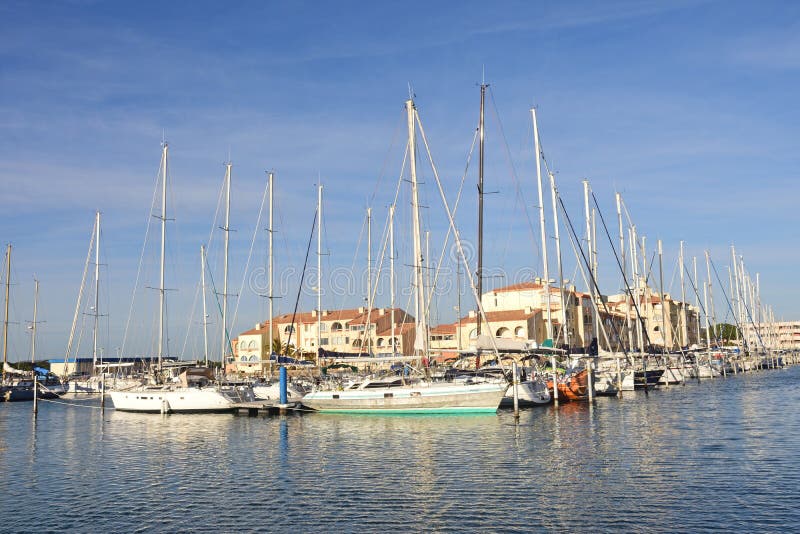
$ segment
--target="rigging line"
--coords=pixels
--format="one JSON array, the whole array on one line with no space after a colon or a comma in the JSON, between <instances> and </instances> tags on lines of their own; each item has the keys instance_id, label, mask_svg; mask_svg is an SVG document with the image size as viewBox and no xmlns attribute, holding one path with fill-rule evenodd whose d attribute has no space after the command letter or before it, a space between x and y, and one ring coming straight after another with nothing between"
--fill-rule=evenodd
<instances>
[{"instance_id":1,"label":"rigging line","mask_svg":"<svg viewBox=\"0 0 800 534\"><path fill-rule=\"evenodd\" d=\"M75 330L77 325L78 316L80 312L83 295L90 262L93 249L97 223L95 217L95 220L91 234L89 247L80 286L71 328L68 340L65 357L65 361L68 361L72 351Z\"/></svg>"},{"instance_id":2,"label":"rigging line","mask_svg":"<svg viewBox=\"0 0 800 534\"><path fill-rule=\"evenodd\" d=\"M586 260L583 249L577 246L578 238L567 215L567 220L570 224L570 230L572 231L567 234L575 255L578 260L578 251L580 250L581 256ZM598 326L599 325L606 342L609 352L613 352L606 328L601 321L597 321ZM601 298L600 300L608 317L611 325L618 340L622 340L616 328L609 312ZM586 274L580 261L576 264L588 289L592 286L586 276ZM590 296L594 313L599 314L599 310L596 301ZM595 287L598 286L591 271L591 267L587 267L589 271L589 275ZM599 332L594 332L598 345L598 357L600 350L600 343ZM562 201L562 211L565 211L564 207ZM620 343L624 352L624 346ZM600 294L599 288L596 293ZM627 360L627 353L625 353L626 357Z\"/></svg>"},{"instance_id":3,"label":"rigging line","mask_svg":"<svg viewBox=\"0 0 800 534\"><path fill-rule=\"evenodd\" d=\"M476 321L483 320L487 325L490 332L492 330L482 304L481 298L478 294L473 281L474 279L465 254L457 231L455 227L455 223L445 195L437 169L433 160L431 152L419 114L415 112L416 123L419 127L421 135L436 183L441 201L445 210L450 228L453 230L454 239L464 266L466 277L467 275L480 316ZM493 348L494 353L498 360L501 368L505 373L506 369L499 354L499 350L494 336L488 336Z\"/></svg>"},{"instance_id":4,"label":"rigging line","mask_svg":"<svg viewBox=\"0 0 800 534\"><path fill-rule=\"evenodd\" d=\"M317 224L318 208L315 209L311 232L309 238L299 285L291 321L291 326L286 345L287 353L291 342L292 335L295 330L295 320L303 286L304 279L314 235L316 227L317 232L320 230ZM317 290L321 292L321 284L319 280ZM318 314L322 312L322 310L318 310ZM318 352L320 347L317 347Z\"/></svg>"},{"instance_id":5,"label":"rigging line","mask_svg":"<svg viewBox=\"0 0 800 534\"><path fill-rule=\"evenodd\" d=\"M462 194L463 189L468 172L474 150L478 137L479 130L476 128L474 132L472 143L467 158L464 171L462 175L461 182L454 202L452 216L456 218ZM448 228L437 265L434 275L429 297L426 307L426 312L430 312L430 306L433 299L434 290L437 286L441 268L444 263L444 256L447 249L452 231L448 225Z\"/></svg>"},{"instance_id":6,"label":"rigging line","mask_svg":"<svg viewBox=\"0 0 800 534\"><path fill-rule=\"evenodd\" d=\"M634 298L630 285L625 274L625 270L622 265L614 243L607 226L603 215L600 209L594 192L592 190L591 194L603 227L605 233L608 239L615 259L622 275L624 284L635 308L637 321L642 323L642 327L643 333L648 345L652 345L651 344L645 323L637 302L637 298ZM632 340L628 340L629 344L632 344ZM562 206L563 209L563 201Z\"/></svg>"},{"instance_id":7,"label":"rigging line","mask_svg":"<svg viewBox=\"0 0 800 534\"><path fill-rule=\"evenodd\" d=\"M756 325L750 311L749 307L745 301L742 302L743 305L751 324L753 324L755 332L759 342L764 350L768 350L762 338L759 326ZM713 268L723 294L728 302L729 307L732 305L726 294L722 283L717 272L714 262L709 258L710 263ZM742 336L743 345L747 346L746 335L731 307L731 312L736 322Z\"/></svg>"},{"instance_id":8,"label":"rigging line","mask_svg":"<svg viewBox=\"0 0 800 534\"><path fill-rule=\"evenodd\" d=\"M124 354L126 346L130 323L133 315L136 293L139 286L139 281L144 260L144 256L148 240L150 227L153 216L153 210L159 190L160 176L161 169L164 162L164 155L162 153L153 193L151 204L147 218L146 230L137 269L137 273L131 299L131 303L129 308L129 312L125 327L121 349L121 354Z\"/></svg>"},{"instance_id":9,"label":"rigging line","mask_svg":"<svg viewBox=\"0 0 800 534\"><path fill-rule=\"evenodd\" d=\"M578 247L585 265L586 265L589 272L589 276L592 282L594 288L600 298L600 302L603 306L605 312L610 319L611 314L607 307L606 303L602 298L602 293L598 285L597 281L594 277L590 263L585 255L584 250L580 247ZM570 231L576 240L578 240L578 238L571 220L567 212L562 198L559 197L558 200L568 225ZM615 335L619 341L622 337L616 327L612 319L610 322ZM607 234L611 240L610 236L603 220L601 211L598 206L597 211L600 216ZM628 353L625 348L623 343L619 344L627 359L628 357ZM614 251L615 258L617 257L615 249ZM596 198L595 200L595 204L597 207ZM581 268L582 274L583 272L582 266ZM613 249L613 242L612 244L612 251ZM595 308L597 308L596 303L595 304ZM599 348L599 342L598 344L598 350ZM609 351L610 349L610 343L609 345ZM619 262L618 257L617 260Z\"/></svg>"},{"instance_id":10,"label":"rigging line","mask_svg":"<svg viewBox=\"0 0 800 534\"><path fill-rule=\"evenodd\" d=\"M502 123L499 118L499 114L493 94L493 91L490 85L489 93L495 118L497 121L502 140L504 145L507 162L509 166L511 175L514 180L516 195L523 208L530 235L534 243L538 242L536 236L528 209L522 191L521 186L510 151ZM541 243L541 247L545 247L545 243ZM541 252L541 248L538 250Z\"/></svg>"},{"instance_id":11,"label":"rigging line","mask_svg":"<svg viewBox=\"0 0 800 534\"><path fill-rule=\"evenodd\" d=\"M384 158L384 161L381 168L376 185L369 200L369 206L371 207L374 203L375 198L380 187L382 180L386 173L386 169L388 165L389 158L392 153L402 127L405 123L405 114L404 110L401 114L400 119L396 126L395 130L392 137L392 140Z\"/></svg>"},{"instance_id":12,"label":"rigging line","mask_svg":"<svg viewBox=\"0 0 800 534\"><path fill-rule=\"evenodd\" d=\"M199 293L200 293L200 285L197 285L192 304L191 311L188 322L187 327L186 333L180 355L180 359L184 358L185 353L191 331Z\"/></svg>"},{"instance_id":13,"label":"rigging line","mask_svg":"<svg viewBox=\"0 0 800 534\"><path fill-rule=\"evenodd\" d=\"M256 224L254 228L253 236L247 258L242 279L236 300L236 303L231 324L235 326L238 315L238 311L241 299L248 273L250 263L253 253L257 236L260 228L265 204L268 197L269 185L268 183L265 187L262 197L261 205L258 214Z\"/></svg>"}]
</instances>

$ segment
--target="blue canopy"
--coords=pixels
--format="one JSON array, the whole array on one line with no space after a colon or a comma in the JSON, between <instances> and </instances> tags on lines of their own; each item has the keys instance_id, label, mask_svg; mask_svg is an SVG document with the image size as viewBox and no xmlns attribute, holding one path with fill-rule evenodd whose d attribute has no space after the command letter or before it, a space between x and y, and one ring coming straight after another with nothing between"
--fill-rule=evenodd
<instances>
[{"instance_id":1,"label":"blue canopy","mask_svg":"<svg viewBox=\"0 0 800 534\"><path fill-rule=\"evenodd\" d=\"M33 368L36 374L43 375L47 375L51 372L47 369L46 369L39 367L35 367Z\"/></svg>"}]
</instances>

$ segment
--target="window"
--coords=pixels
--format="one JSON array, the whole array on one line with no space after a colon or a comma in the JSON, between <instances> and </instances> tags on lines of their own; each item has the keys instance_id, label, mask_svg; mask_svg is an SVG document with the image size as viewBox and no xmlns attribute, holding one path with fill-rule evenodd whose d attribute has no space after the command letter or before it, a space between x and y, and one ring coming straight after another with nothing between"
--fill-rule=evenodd
<instances>
[{"instance_id":1,"label":"window","mask_svg":"<svg viewBox=\"0 0 800 534\"><path fill-rule=\"evenodd\" d=\"M516 337L525 337L525 329L522 327L520 326L516 328L514 333Z\"/></svg>"},{"instance_id":2,"label":"window","mask_svg":"<svg viewBox=\"0 0 800 534\"><path fill-rule=\"evenodd\" d=\"M469 334L469 338L472 339L476 339L477 337L477 329L472 329Z\"/></svg>"},{"instance_id":3,"label":"window","mask_svg":"<svg viewBox=\"0 0 800 534\"><path fill-rule=\"evenodd\" d=\"M378 338L377 341L377 347L383 347L384 339L382 338Z\"/></svg>"},{"instance_id":4,"label":"window","mask_svg":"<svg viewBox=\"0 0 800 534\"><path fill-rule=\"evenodd\" d=\"M294 332L294 328L293 325L287 325L284 330L284 334L289 334Z\"/></svg>"},{"instance_id":5,"label":"window","mask_svg":"<svg viewBox=\"0 0 800 534\"><path fill-rule=\"evenodd\" d=\"M338 332L343 330L342 324L338 322L334 322L331 327L331 330L335 332Z\"/></svg>"},{"instance_id":6,"label":"window","mask_svg":"<svg viewBox=\"0 0 800 534\"><path fill-rule=\"evenodd\" d=\"M320 338L320 344L323 345L328 345L329 343L329 342L328 338Z\"/></svg>"},{"instance_id":7,"label":"window","mask_svg":"<svg viewBox=\"0 0 800 534\"><path fill-rule=\"evenodd\" d=\"M508 328L504 327L500 327L496 332L496 333L495 337L500 338L510 338L511 336L511 332Z\"/></svg>"}]
</instances>

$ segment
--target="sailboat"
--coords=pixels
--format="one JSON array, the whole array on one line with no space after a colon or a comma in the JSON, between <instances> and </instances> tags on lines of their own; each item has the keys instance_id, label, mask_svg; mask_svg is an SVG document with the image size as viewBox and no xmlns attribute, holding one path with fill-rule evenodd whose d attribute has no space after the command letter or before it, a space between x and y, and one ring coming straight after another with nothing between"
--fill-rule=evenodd
<instances>
[{"instance_id":1,"label":"sailboat","mask_svg":"<svg viewBox=\"0 0 800 534\"><path fill-rule=\"evenodd\" d=\"M307 394L302 400L303 406L322 412L357 413L438 413L495 412L508 387L507 380L472 382L437 382L426 379L393 376L381 379L368 378L354 383L343 389L319 388ZM428 358L423 275L421 261L421 240L416 165L416 126L417 114L413 100L409 99L406 103L408 131L408 149L411 179L414 267L417 322L415 348L420 357Z\"/></svg>"},{"instance_id":2,"label":"sailboat","mask_svg":"<svg viewBox=\"0 0 800 534\"><path fill-rule=\"evenodd\" d=\"M165 286L165 272L164 268L165 256L167 209L167 176L168 146L165 141L162 148L161 173L161 213L159 217L161 223L160 292L158 347L158 364L155 375L161 377L166 369L171 368L182 372L165 383L128 389L115 389L109 392L116 411L156 413L200 413L232 411L237 403L253 401L252 389L248 386L223 385L216 381L213 372L210 368L196 366L189 362L173 362L169 366L164 360L164 337L166 317ZM226 235L225 258L226 262L225 275L225 292L227 292L227 264L230 193L231 163L227 163L225 179L227 208L225 225ZM223 347L226 342L226 322L223 318ZM223 348L222 358L224 366L225 352Z\"/></svg>"}]
</instances>

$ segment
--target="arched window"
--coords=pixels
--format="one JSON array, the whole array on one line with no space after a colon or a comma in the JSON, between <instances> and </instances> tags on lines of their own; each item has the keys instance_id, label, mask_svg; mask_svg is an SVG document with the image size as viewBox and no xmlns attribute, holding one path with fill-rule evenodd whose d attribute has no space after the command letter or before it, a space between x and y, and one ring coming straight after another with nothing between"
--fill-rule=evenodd
<instances>
[{"instance_id":1,"label":"arched window","mask_svg":"<svg viewBox=\"0 0 800 534\"><path fill-rule=\"evenodd\" d=\"M501 338L510 338L511 336L511 330L505 327L502 327L498 329L496 333L496 337Z\"/></svg>"},{"instance_id":2,"label":"arched window","mask_svg":"<svg viewBox=\"0 0 800 534\"><path fill-rule=\"evenodd\" d=\"M248 345L248 349L251 350L255 350L256 348L256 342L255 340L251 340Z\"/></svg>"},{"instance_id":3,"label":"arched window","mask_svg":"<svg viewBox=\"0 0 800 534\"><path fill-rule=\"evenodd\" d=\"M655 326L654 327L654 331L656 332L660 331L660 327L657 325Z\"/></svg>"},{"instance_id":4,"label":"arched window","mask_svg":"<svg viewBox=\"0 0 800 534\"><path fill-rule=\"evenodd\" d=\"M361 347L361 340L357 338L356 340L355 338L352 344L353 347Z\"/></svg>"},{"instance_id":5,"label":"arched window","mask_svg":"<svg viewBox=\"0 0 800 534\"><path fill-rule=\"evenodd\" d=\"M525 334L525 329L521 326L520 326L516 328L514 332L516 337L523 338L521 337L526 337Z\"/></svg>"},{"instance_id":6,"label":"arched window","mask_svg":"<svg viewBox=\"0 0 800 534\"><path fill-rule=\"evenodd\" d=\"M395 336L392 341L392 346L397 347L398 345L398 340Z\"/></svg>"},{"instance_id":7,"label":"arched window","mask_svg":"<svg viewBox=\"0 0 800 534\"><path fill-rule=\"evenodd\" d=\"M470 339L476 339L477 337L477 329L475 328L470 331L469 336Z\"/></svg>"},{"instance_id":8,"label":"arched window","mask_svg":"<svg viewBox=\"0 0 800 534\"><path fill-rule=\"evenodd\" d=\"M246 362L247 360L247 356L241 356L240 360L243 362Z\"/></svg>"},{"instance_id":9,"label":"arched window","mask_svg":"<svg viewBox=\"0 0 800 534\"><path fill-rule=\"evenodd\" d=\"M331 327L331 330L335 332L344 330L343 329L342 324L338 322L334 322Z\"/></svg>"},{"instance_id":10,"label":"arched window","mask_svg":"<svg viewBox=\"0 0 800 534\"><path fill-rule=\"evenodd\" d=\"M285 327L284 332L285 334L289 334L294 332L294 327L291 325L289 325Z\"/></svg>"},{"instance_id":11,"label":"arched window","mask_svg":"<svg viewBox=\"0 0 800 534\"><path fill-rule=\"evenodd\" d=\"M258 356L254 355L252 356L248 359L252 362L258 361Z\"/></svg>"},{"instance_id":12,"label":"arched window","mask_svg":"<svg viewBox=\"0 0 800 534\"><path fill-rule=\"evenodd\" d=\"M378 338L377 341L377 347L383 347L384 339L382 338Z\"/></svg>"}]
</instances>

